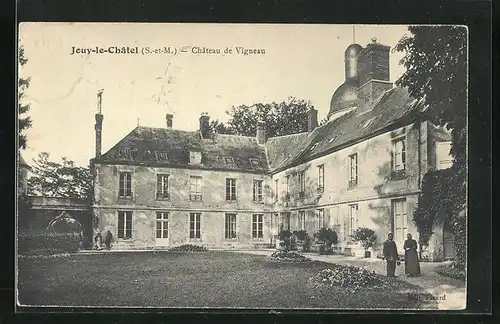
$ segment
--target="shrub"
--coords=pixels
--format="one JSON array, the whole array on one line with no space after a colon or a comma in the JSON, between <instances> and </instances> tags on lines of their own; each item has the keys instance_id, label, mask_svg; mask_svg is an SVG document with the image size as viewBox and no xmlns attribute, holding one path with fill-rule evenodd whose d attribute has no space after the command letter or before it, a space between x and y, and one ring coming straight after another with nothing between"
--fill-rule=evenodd
<instances>
[{"instance_id":1,"label":"shrub","mask_svg":"<svg viewBox=\"0 0 500 324\"><path fill-rule=\"evenodd\" d=\"M18 237L18 253L22 255L37 253L42 254L51 254L74 252L78 251L81 245L82 239L81 235L78 233L66 233L44 232L38 232L36 233L20 233Z\"/></svg>"},{"instance_id":2,"label":"shrub","mask_svg":"<svg viewBox=\"0 0 500 324\"><path fill-rule=\"evenodd\" d=\"M290 230L281 230L279 234L279 238L281 242L280 244L283 248L286 251L290 251L292 247L292 234Z\"/></svg>"},{"instance_id":3,"label":"shrub","mask_svg":"<svg viewBox=\"0 0 500 324\"><path fill-rule=\"evenodd\" d=\"M334 231L330 228L325 228L323 227L314 234L314 236L321 244L322 242L322 246L320 246L320 253L325 252L330 250L331 246L332 245L336 245L338 242L338 237L335 231Z\"/></svg>"},{"instance_id":4,"label":"shrub","mask_svg":"<svg viewBox=\"0 0 500 324\"><path fill-rule=\"evenodd\" d=\"M441 275L464 281L465 281L466 277L466 273L465 269L462 269L453 265L454 264L440 264L442 265L438 265L435 269L435 272Z\"/></svg>"},{"instance_id":5,"label":"shrub","mask_svg":"<svg viewBox=\"0 0 500 324\"><path fill-rule=\"evenodd\" d=\"M333 267L322 270L317 274L309 279L309 282L315 286L325 286L330 287L335 286L346 287L352 289L352 292L362 287L380 287L388 284L388 279L375 273L375 271L370 271L355 266L335 265Z\"/></svg>"},{"instance_id":6,"label":"shrub","mask_svg":"<svg viewBox=\"0 0 500 324\"><path fill-rule=\"evenodd\" d=\"M370 248L374 246L376 240L376 236L374 230L367 228L357 228L353 233L351 236L355 242L360 242L363 247L366 251Z\"/></svg>"},{"instance_id":7,"label":"shrub","mask_svg":"<svg viewBox=\"0 0 500 324\"><path fill-rule=\"evenodd\" d=\"M273 253L272 253L270 257L273 260L281 261L294 262L305 262L310 261L310 258L308 258L296 252L284 251L277 251Z\"/></svg>"},{"instance_id":8,"label":"shrub","mask_svg":"<svg viewBox=\"0 0 500 324\"><path fill-rule=\"evenodd\" d=\"M190 244L184 244L186 245L182 245L169 249L169 251L184 252L204 252L209 250L204 247Z\"/></svg>"}]
</instances>

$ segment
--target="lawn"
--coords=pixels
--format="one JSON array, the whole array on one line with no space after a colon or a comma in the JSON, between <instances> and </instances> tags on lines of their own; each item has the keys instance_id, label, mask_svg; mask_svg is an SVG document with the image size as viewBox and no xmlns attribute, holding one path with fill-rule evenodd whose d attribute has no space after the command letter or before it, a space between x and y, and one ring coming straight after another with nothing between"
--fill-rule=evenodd
<instances>
[{"instance_id":1,"label":"lawn","mask_svg":"<svg viewBox=\"0 0 500 324\"><path fill-rule=\"evenodd\" d=\"M417 287L394 279L390 287L371 289L362 289L354 294L343 288L334 287L315 289L308 284L306 280L321 270L330 266L322 262L286 263L269 260L262 256L224 252L180 253L166 252L125 252L90 255L78 255L69 257L48 259L20 259L18 263L19 267L19 300L22 305L95 306L167 307L260 308L332 308L336 309L383 308L436 308L435 302L418 301L409 297L409 292L420 291Z\"/></svg>"}]
</instances>

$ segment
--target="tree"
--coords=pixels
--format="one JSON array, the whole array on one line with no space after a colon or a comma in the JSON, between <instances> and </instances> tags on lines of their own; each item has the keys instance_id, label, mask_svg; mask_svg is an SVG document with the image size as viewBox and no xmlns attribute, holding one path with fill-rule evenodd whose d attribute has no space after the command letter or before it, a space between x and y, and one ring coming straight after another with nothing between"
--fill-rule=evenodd
<instances>
[{"instance_id":1,"label":"tree","mask_svg":"<svg viewBox=\"0 0 500 324\"><path fill-rule=\"evenodd\" d=\"M355 230L351 236L354 241L356 242L360 242L362 246L365 250L365 255L369 248L373 247L376 241L376 236L375 231L369 228L367 228L361 227L363 228L358 228Z\"/></svg>"},{"instance_id":2,"label":"tree","mask_svg":"<svg viewBox=\"0 0 500 324\"><path fill-rule=\"evenodd\" d=\"M29 86L30 78L23 78L19 77L18 86L18 128L18 145L20 149L26 149L27 142L27 138L23 131L31 127L32 123L30 116L26 116L30 108L30 104L23 104L22 99L24 98L24 94L26 90ZM18 58L19 66L21 67L26 66L27 60L24 56L24 48L21 46L19 49L19 54Z\"/></svg>"},{"instance_id":3,"label":"tree","mask_svg":"<svg viewBox=\"0 0 500 324\"><path fill-rule=\"evenodd\" d=\"M34 160L32 167L32 174L28 181L28 193L31 195L38 195L52 197L74 198L87 200L91 198L92 186L92 175L89 168L75 166L74 162L64 157L62 159L62 163L57 163L49 160L49 154L45 152L41 152Z\"/></svg>"},{"instance_id":4,"label":"tree","mask_svg":"<svg viewBox=\"0 0 500 324\"><path fill-rule=\"evenodd\" d=\"M424 243L428 238L430 231L429 227L433 222L425 213L426 206L432 205L434 196L449 197L447 207L452 213L451 217L454 225L455 243L457 254L456 266L463 267L466 254L465 243L466 235L465 230L466 218L466 151L467 129L467 31L465 27L449 26L410 26L409 30L412 35L403 37L395 47L395 51L406 52L400 63L408 70L396 81L396 85L407 87L411 95L418 99L424 98L429 107L428 111L430 119L435 125L444 126L451 131L452 141L451 153L454 160L453 165L449 172L445 173L443 178L428 185L433 188L438 188L432 193L425 193L420 196L418 205L414 215L414 220L425 225L419 227L419 233L424 236ZM446 190L439 195L438 190ZM442 201L437 204L442 205Z\"/></svg>"},{"instance_id":5,"label":"tree","mask_svg":"<svg viewBox=\"0 0 500 324\"><path fill-rule=\"evenodd\" d=\"M400 63L408 70L396 81L396 85L407 87L411 95L416 99L424 98L429 106L429 114L433 123L437 125L444 126L451 130L452 140L452 154L456 163L465 165L466 157L466 144L467 132L466 128L467 74L467 31L465 27L453 26L410 26L411 37L406 35L399 41L394 50L405 53Z\"/></svg>"},{"instance_id":6,"label":"tree","mask_svg":"<svg viewBox=\"0 0 500 324\"><path fill-rule=\"evenodd\" d=\"M266 103L257 103L250 106L245 105L233 106L230 110L226 111L230 118L227 124L221 123L217 120L214 124L218 129L218 133L235 134L249 136L255 136L257 128L258 121L265 121L266 138L307 131L309 110L313 107L311 103L302 99L297 99L289 96L288 100L277 103L276 102Z\"/></svg>"},{"instance_id":7,"label":"tree","mask_svg":"<svg viewBox=\"0 0 500 324\"><path fill-rule=\"evenodd\" d=\"M214 133L219 134L233 134L235 133L233 129L232 129L230 125L226 125L222 122L221 122L217 119L218 120L214 120L210 121L210 131L213 135Z\"/></svg>"}]
</instances>

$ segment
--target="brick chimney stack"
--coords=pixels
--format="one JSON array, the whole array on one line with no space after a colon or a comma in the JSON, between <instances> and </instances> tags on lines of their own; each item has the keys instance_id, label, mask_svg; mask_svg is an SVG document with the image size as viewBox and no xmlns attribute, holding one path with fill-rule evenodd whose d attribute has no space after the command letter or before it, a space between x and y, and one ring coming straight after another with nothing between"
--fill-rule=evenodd
<instances>
[{"instance_id":1,"label":"brick chimney stack","mask_svg":"<svg viewBox=\"0 0 500 324\"><path fill-rule=\"evenodd\" d=\"M167 129L172 129L173 127L173 115L171 114L166 114L166 119Z\"/></svg>"},{"instance_id":2,"label":"brick chimney stack","mask_svg":"<svg viewBox=\"0 0 500 324\"><path fill-rule=\"evenodd\" d=\"M390 46L388 46L377 43L376 38L373 38L371 43L361 50L358 55L358 75L359 81L357 111L360 112L365 112L371 110L376 99L382 95L382 93L392 88L393 84L390 82L389 63L389 58Z\"/></svg>"},{"instance_id":3,"label":"brick chimney stack","mask_svg":"<svg viewBox=\"0 0 500 324\"><path fill-rule=\"evenodd\" d=\"M96 140L95 149L95 157L97 157L101 156L102 144L102 133L103 115L101 114L102 108L102 97L103 89L97 91L97 108L98 112L95 115L95 122L96 120L95 127Z\"/></svg>"},{"instance_id":4,"label":"brick chimney stack","mask_svg":"<svg viewBox=\"0 0 500 324\"><path fill-rule=\"evenodd\" d=\"M318 125L318 121L317 117L318 111L312 107L311 108L308 114L308 131L309 133L313 131Z\"/></svg>"},{"instance_id":5,"label":"brick chimney stack","mask_svg":"<svg viewBox=\"0 0 500 324\"><path fill-rule=\"evenodd\" d=\"M199 126L200 134L202 138L206 139L210 137L210 125L209 120L210 122L210 116L206 113L202 113L199 119Z\"/></svg>"},{"instance_id":6,"label":"brick chimney stack","mask_svg":"<svg viewBox=\"0 0 500 324\"><path fill-rule=\"evenodd\" d=\"M258 121L257 126L256 136L258 143L262 145L266 143L266 139L265 122L263 121Z\"/></svg>"}]
</instances>

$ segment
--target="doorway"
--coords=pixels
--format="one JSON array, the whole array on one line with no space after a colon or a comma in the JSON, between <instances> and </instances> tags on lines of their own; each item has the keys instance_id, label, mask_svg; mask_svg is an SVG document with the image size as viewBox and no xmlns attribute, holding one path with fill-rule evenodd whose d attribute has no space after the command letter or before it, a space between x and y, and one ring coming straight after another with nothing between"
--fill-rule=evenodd
<instances>
[{"instance_id":1,"label":"doorway","mask_svg":"<svg viewBox=\"0 0 500 324\"><path fill-rule=\"evenodd\" d=\"M443 254L444 260L451 260L455 258L456 256L454 241L453 226L451 222L447 221L443 224Z\"/></svg>"}]
</instances>

